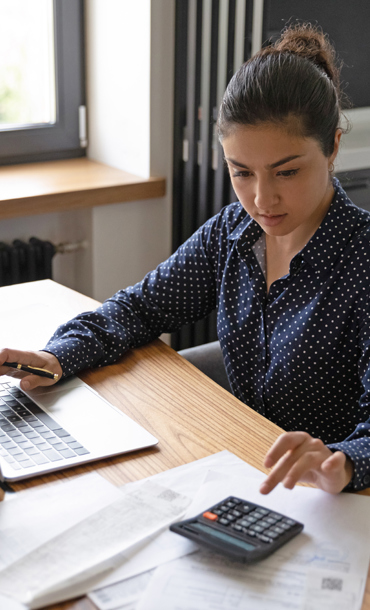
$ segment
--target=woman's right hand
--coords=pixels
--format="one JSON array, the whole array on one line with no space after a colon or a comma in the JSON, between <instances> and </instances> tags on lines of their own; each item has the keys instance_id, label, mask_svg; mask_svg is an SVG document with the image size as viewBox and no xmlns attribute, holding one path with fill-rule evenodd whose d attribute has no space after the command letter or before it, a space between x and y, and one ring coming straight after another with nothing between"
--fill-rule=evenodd
<instances>
[{"instance_id":1,"label":"woman's right hand","mask_svg":"<svg viewBox=\"0 0 370 610\"><path fill-rule=\"evenodd\" d=\"M23 351L4 348L0 352L0 374L22 379L20 385L23 390L27 391L35 388L39 386L47 386L55 384L55 380L21 371L6 366L6 362L14 362L47 370L58 375L58 381L61 377L63 372L58 360L53 354L43 351Z\"/></svg>"}]
</instances>

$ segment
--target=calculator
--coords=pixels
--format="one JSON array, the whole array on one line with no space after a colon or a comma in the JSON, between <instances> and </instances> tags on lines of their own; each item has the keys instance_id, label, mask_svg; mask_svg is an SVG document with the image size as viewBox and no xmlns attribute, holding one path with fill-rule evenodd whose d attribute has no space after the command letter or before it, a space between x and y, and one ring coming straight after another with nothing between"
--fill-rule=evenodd
<instances>
[{"instance_id":1,"label":"calculator","mask_svg":"<svg viewBox=\"0 0 370 610\"><path fill-rule=\"evenodd\" d=\"M282 514L245 500L231 496L229 496L196 517L172 524L170 530L188 538L215 551L245 563L252 563L267 557L302 531L304 525Z\"/></svg>"}]
</instances>

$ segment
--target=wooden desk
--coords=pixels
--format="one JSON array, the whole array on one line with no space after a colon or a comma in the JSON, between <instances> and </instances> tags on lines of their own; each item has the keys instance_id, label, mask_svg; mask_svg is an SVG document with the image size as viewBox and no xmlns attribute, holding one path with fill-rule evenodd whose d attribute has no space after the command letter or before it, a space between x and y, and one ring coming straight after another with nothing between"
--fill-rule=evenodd
<instances>
[{"instance_id":1,"label":"wooden desk","mask_svg":"<svg viewBox=\"0 0 370 610\"><path fill-rule=\"evenodd\" d=\"M263 462L264 454L281 432L280 428L255 412L205 376L159 339L149 345L129 352L115 364L104 368L83 372L80 377L117 407L143 426L160 440L157 447L80 467L15 485L16 490L89 470L94 470L116 485L143 478L226 449L260 470L264 472ZM0 301L7 300L11 306L23 296L29 302L42 298L43 304L58 307L62 301L69 316L94 307L97 302L48 280L0 289ZM85 598L80 600L57 605L53 609L93 610L94 606ZM370 610L370 589L369 578L362 610Z\"/></svg>"}]
</instances>

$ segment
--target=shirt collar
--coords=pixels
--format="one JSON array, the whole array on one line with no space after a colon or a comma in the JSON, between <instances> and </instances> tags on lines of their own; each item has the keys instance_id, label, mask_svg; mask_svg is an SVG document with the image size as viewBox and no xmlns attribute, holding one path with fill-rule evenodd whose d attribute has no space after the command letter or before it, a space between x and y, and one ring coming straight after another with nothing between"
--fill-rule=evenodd
<instances>
[{"instance_id":1,"label":"shirt collar","mask_svg":"<svg viewBox=\"0 0 370 610\"><path fill-rule=\"evenodd\" d=\"M247 213L247 214L227 238L234 241L242 237L241 241L244 245L248 245L252 246L258 239L261 235L263 231L256 221Z\"/></svg>"},{"instance_id":2,"label":"shirt collar","mask_svg":"<svg viewBox=\"0 0 370 610\"><path fill-rule=\"evenodd\" d=\"M333 184L335 191L333 199L327 214L314 235L293 260L297 257L303 259L313 267L315 271L320 272L333 266L349 239L358 220L359 210L350 200L341 186L337 178L333 178ZM229 240L240 240L237 248L245 253L258 240L263 231L256 221L247 214L228 237Z\"/></svg>"},{"instance_id":3,"label":"shirt collar","mask_svg":"<svg viewBox=\"0 0 370 610\"><path fill-rule=\"evenodd\" d=\"M359 210L350 200L341 186L338 180L334 177L333 184L335 191L333 199L329 209L321 224L315 233L306 245L297 256L302 258L311 265L314 270L318 272L328 269L333 266L348 242L353 231L357 223L359 215Z\"/></svg>"}]
</instances>

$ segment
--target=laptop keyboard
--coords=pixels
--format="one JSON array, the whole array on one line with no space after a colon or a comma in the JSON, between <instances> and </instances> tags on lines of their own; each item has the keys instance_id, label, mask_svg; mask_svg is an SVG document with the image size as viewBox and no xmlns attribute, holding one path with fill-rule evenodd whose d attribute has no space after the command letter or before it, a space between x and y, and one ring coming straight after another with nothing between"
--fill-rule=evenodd
<instances>
[{"instance_id":1,"label":"laptop keyboard","mask_svg":"<svg viewBox=\"0 0 370 610\"><path fill-rule=\"evenodd\" d=\"M90 453L84 447L33 401L20 389L4 381L0 386L0 457L8 462L14 470L20 470L52 462L68 461L72 458Z\"/></svg>"}]
</instances>

